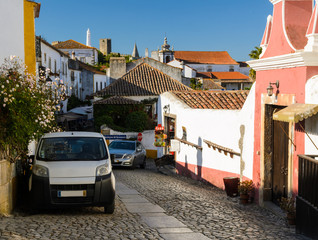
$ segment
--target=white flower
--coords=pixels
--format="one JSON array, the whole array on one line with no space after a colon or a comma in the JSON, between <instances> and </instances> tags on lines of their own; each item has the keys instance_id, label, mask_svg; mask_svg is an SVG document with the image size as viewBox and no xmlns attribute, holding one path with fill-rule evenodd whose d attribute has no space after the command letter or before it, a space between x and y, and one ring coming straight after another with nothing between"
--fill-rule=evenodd
<instances>
[{"instance_id":1,"label":"white flower","mask_svg":"<svg viewBox=\"0 0 318 240\"><path fill-rule=\"evenodd\" d=\"M7 104L3 104L3 107L7 106L5 105Z\"/></svg>"},{"instance_id":2,"label":"white flower","mask_svg":"<svg viewBox=\"0 0 318 240\"><path fill-rule=\"evenodd\" d=\"M7 102L8 100L8 98L4 98L4 102Z\"/></svg>"},{"instance_id":3,"label":"white flower","mask_svg":"<svg viewBox=\"0 0 318 240\"><path fill-rule=\"evenodd\" d=\"M4 88L6 86L3 85L0 87Z\"/></svg>"}]
</instances>

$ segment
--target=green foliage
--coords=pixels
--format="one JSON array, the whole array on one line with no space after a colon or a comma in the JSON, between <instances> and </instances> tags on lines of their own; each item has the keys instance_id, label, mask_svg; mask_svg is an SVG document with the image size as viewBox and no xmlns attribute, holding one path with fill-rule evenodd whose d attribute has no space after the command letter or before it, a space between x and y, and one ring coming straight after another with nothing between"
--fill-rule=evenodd
<instances>
[{"instance_id":1,"label":"green foliage","mask_svg":"<svg viewBox=\"0 0 318 240\"><path fill-rule=\"evenodd\" d=\"M130 131L141 132L146 128L148 120L148 115L143 111L137 111L129 114L126 119L126 124L125 122L126 128Z\"/></svg>"},{"instance_id":2,"label":"green foliage","mask_svg":"<svg viewBox=\"0 0 318 240\"><path fill-rule=\"evenodd\" d=\"M202 89L202 85L203 85L199 80L195 78L191 78L190 81L190 88L194 89L195 90L200 90Z\"/></svg>"},{"instance_id":3,"label":"green foliage","mask_svg":"<svg viewBox=\"0 0 318 240\"><path fill-rule=\"evenodd\" d=\"M131 105L106 105L94 104L94 125L96 131L100 131L101 125L105 124L114 130L123 132L132 131L136 129L141 129L140 127L141 125L143 129L140 131L147 129L153 129L154 124L153 122L144 111L145 104ZM135 116L134 112L140 112L141 118L141 124L133 120L139 118ZM132 119L133 123L128 123L128 118Z\"/></svg>"},{"instance_id":4,"label":"green foliage","mask_svg":"<svg viewBox=\"0 0 318 240\"><path fill-rule=\"evenodd\" d=\"M68 99L67 109L68 111L74 108L84 106L90 106L91 104L91 102L89 100L85 101L83 101L78 98L74 95L70 95L72 96Z\"/></svg>"},{"instance_id":5,"label":"green foliage","mask_svg":"<svg viewBox=\"0 0 318 240\"><path fill-rule=\"evenodd\" d=\"M255 59L255 60L259 59L260 56L262 52L262 48L260 47L255 47L255 49L251 51L249 55L251 59ZM249 75L254 81L256 78L256 71L254 69L250 69Z\"/></svg>"},{"instance_id":6,"label":"green foliage","mask_svg":"<svg viewBox=\"0 0 318 240\"><path fill-rule=\"evenodd\" d=\"M28 145L31 141L40 137L44 132L57 131L55 116L55 112L60 109L56 107L64 95L65 89L65 85L59 85L60 81L56 79L50 84L45 83L44 79L40 79L38 83L33 75L28 74L23 64L18 59L6 60L0 68L0 151L9 162L14 162L18 159L22 159L27 155Z\"/></svg>"}]
</instances>

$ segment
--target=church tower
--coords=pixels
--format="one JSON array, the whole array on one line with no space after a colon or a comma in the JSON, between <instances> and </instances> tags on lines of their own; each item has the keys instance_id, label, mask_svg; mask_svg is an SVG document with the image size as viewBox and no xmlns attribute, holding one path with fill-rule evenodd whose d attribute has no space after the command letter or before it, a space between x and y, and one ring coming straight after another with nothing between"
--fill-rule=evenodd
<instances>
[{"instance_id":1,"label":"church tower","mask_svg":"<svg viewBox=\"0 0 318 240\"><path fill-rule=\"evenodd\" d=\"M136 43L135 43L132 55L132 59L134 60L135 59L139 59L140 58L139 55Z\"/></svg>"},{"instance_id":2,"label":"church tower","mask_svg":"<svg viewBox=\"0 0 318 240\"><path fill-rule=\"evenodd\" d=\"M159 50L159 61L165 63L167 63L173 60L174 60L174 51L172 50L170 50L170 46L167 42L167 37L164 38L164 43L161 47L161 50Z\"/></svg>"},{"instance_id":3,"label":"church tower","mask_svg":"<svg viewBox=\"0 0 318 240\"><path fill-rule=\"evenodd\" d=\"M86 42L86 46L92 47L91 46L91 34L89 29L88 27L87 33Z\"/></svg>"}]
</instances>

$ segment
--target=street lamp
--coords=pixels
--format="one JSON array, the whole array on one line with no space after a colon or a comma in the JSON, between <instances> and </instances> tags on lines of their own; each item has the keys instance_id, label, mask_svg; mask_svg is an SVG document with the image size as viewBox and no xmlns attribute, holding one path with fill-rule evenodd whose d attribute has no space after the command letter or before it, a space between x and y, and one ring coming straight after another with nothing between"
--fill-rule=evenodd
<instances>
[{"instance_id":1,"label":"street lamp","mask_svg":"<svg viewBox=\"0 0 318 240\"><path fill-rule=\"evenodd\" d=\"M164 113L165 113L169 112L170 114L170 104L166 105L163 107Z\"/></svg>"},{"instance_id":2,"label":"street lamp","mask_svg":"<svg viewBox=\"0 0 318 240\"><path fill-rule=\"evenodd\" d=\"M279 85L279 80L278 80L274 83L269 82L269 86L267 88L267 94L268 96L272 96L273 94L273 89L272 85L275 85L277 89L276 93L277 91L278 93Z\"/></svg>"}]
</instances>

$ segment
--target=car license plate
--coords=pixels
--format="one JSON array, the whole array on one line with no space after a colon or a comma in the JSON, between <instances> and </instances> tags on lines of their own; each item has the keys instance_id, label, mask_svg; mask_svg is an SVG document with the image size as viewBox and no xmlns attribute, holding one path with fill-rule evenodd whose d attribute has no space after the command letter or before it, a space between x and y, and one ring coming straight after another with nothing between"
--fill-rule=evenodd
<instances>
[{"instance_id":1,"label":"car license plate","mask_svg":"<svg viewBox=\"0 0 318 240\"><path fill-rule=\"evenodd\" d=\"M86 190L76 190L72 191L58 191L57 193L59 198L60 197L86 197L87 195Z\"/></svg>"}]
</instances>

